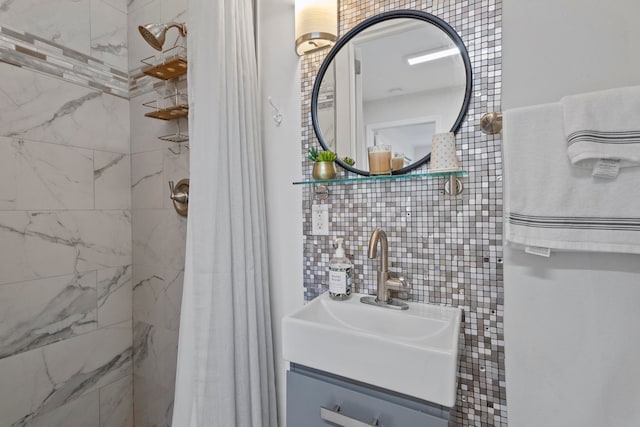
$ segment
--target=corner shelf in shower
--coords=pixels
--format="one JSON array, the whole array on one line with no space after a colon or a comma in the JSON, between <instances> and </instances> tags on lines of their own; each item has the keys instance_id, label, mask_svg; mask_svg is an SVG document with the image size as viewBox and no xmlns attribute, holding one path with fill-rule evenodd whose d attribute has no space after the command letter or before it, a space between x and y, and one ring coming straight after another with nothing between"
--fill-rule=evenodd
<instances>
[{"instance_id":1,"label":"corner shelf in shower","mask_svg":"<svg viewBox=\"0 0 640 427\"><path fill-rule=\"evenodd\" d=\"M163 80L167 80L181 76L187 72L187 63L185 58L179 57L175 57L162 64L145 68L142 69L142 72L147 75Z\"/></svg>"},{"instance_id":2,"label":"corner shelf in shower","mask_svg":"<svg viewBox=\"0 0 640 427\"><path fill-rule=\"evenodd\" d=\"M176 132L167 135L159 136L158 139L169 142L172 142L178 144L183 143L189 141L189 137L187 133L183 133L180 129L179 121L176 121ZM169 150L176 154L173 150Z\"/></svg>"},{"instance_id":3,"label":"corner shelf in shower","mask_svg":"<svg viewBox=\"0 0 640 427\"><path fill-rule=\"evenodd\" d=\"M145 117L147 117L164 120L170 120L177 119L183 117L187 117L189 109L188 104L178 104L163 108L158 108L151 112L145 114ZM149 106L149 102L142 105Z\"/></svg>"},{"instance_id":4,"label":"corner shelf in shower","mask_svg":"<svg viewBox=\"0 0 640 427\"><path fill-rule=\"evenodd\" d=\"M169 96L151 101L142 105L154 110L145 114L146 117L167 121L172 120L176 120L177 131L174 133L157 137L161 140L171 142L178 144L186 142L189 140L188 134L181 132L178 119L183 118L188 116L189 108L185 94L179 92L176 85L175 93ZM186 46L176 45L171 48L164 51L160 54L148 57L140 61L147 66L142 68L142 72L146 75L168 82L172 80L176 81L188 71Z\"/></svg>"},{"instance_id":5,"label":"corner shelf in shower","mask_svg":"<svg viewBox=\"0 0 640 427\"><path fill-rule=\"evenodd\" d=\"M325 180L310 180L293 182L294 185L334 184L350 184L363 182L400 180L428 178L438 178L449 177L451 174L459 177L464 177L468 176L468 172L463 170L459 171L449 172L431 172L415 174L411 174L379 176L362 176L355 178L351 177L347 178L337 178Z\"/></svg>"},{"instance_id":6,"label":"corner shelf in shower","mask_svg":"<svg viewBox=\"0 0 640 427\"><path fill-rule=\"evenodd\" d=\"M142 59L141 62L147 66L142 69L142 72L147 75L163 80L168 80L179 77L187 72L187 64L186 49L182 46L176 46L161 53L163 55L156 56L152 56Z\"/></svg>"}]
</instances>

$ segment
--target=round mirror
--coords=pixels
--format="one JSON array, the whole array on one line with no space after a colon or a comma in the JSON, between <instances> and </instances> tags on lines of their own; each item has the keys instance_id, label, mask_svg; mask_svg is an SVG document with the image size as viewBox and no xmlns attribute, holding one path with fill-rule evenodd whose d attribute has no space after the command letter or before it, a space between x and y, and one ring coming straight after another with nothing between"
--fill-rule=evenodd
<instances>
[{"instance_id":1,"label":"round mirror","mask_svg":"<svg viewBox=\"0 0 640 427\"><path fill-rule=\"evenodd\" d=\"M369 175L368 147L391 145L393 174L403 174L427 162L430 157L432 134L457 131L464 117L471 97L471 67L468 53L459 35L443 20L424 12L409 10L382 13L360 23L339 40L324 60L314 84L311 109L314 130L323 149L337 152L339 164L345 169L363 175ZM355 161L353 167L344 161L345 156Z\"/></svg>"}]
</instances>

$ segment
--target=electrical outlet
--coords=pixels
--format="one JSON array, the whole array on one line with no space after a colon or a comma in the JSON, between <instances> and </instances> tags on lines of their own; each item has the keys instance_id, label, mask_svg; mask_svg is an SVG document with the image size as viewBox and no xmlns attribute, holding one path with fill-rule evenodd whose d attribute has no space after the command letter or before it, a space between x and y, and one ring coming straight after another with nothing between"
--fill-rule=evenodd
<instances>
[{"instance_id":1,"label":"electrical outlet","mask_svg":"<svg viewBox=\"0 0 640 427\"><path fill-rule=\"evenodd\" d=\"M325 204L313 204L312 207L312 235L329 235L329 205Z\"/></svg>"}]
</instances>

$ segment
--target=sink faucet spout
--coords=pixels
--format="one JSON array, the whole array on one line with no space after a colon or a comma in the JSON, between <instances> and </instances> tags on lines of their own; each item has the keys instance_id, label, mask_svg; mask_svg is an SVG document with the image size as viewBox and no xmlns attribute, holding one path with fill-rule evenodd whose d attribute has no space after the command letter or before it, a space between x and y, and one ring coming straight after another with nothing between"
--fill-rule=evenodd
<instances>
[{"instance_id":1,"label":"sink faucet spout","mask_svg":"<svg viewBox=\"0 0 640 427\"><path fill-rule=\"evenodd\" d=\"M389 277L388 266L388 242L386 234L382 228L378 227L372 232L370 239L368 249L368 258L375 259L377 255L377 251L378 243L380 243L380 252L377 282L377 292L376 301L380 303L386 302L388 299L386 287L386 283Z\"/></svg>"}]
</instances>

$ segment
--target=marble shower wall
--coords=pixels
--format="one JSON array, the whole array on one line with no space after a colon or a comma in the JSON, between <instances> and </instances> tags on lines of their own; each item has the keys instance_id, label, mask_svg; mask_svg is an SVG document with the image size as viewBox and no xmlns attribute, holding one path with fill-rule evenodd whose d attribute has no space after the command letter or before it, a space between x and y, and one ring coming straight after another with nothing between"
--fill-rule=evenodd
<instances>
[{"instance_id":1,"label":"marble shower wall","mask_svg":"<svg viewBox=\"0 0 640 427\"><path fill-rule=\"evenodd\" d=\"M132 257L130 183L129 101L73 80L72 75L49 73L50 69L74 68L71 63L84 65L92 73L92 64L112 72L118 81L127 71L126 6L123 1L81 0L22 0L0 4L1 37L9 36L21 45L3 42L0 47L0 238L0 426L66 426L133 427L132 338Z\"/></svg>"},{"instance_id":2,"label":"marble shower wall","mask_svg":"<svg viewBox=\"0 0 640 427\"><path fill-rule=\"evenodd\" d=\"M158 140L158 136L176 133L176 123L145 118L142 104L172 92L176 88L142 75L140 59L156 54L140 36L136 26L150 22L185 21L186 0L24 0L0 3L0 180L0 355L0 426L49 425L118 426L156 426L169 425L171 419L184 258L186 219L177 215L169 199L167 181L189 177L188 151L172 154L178 146ZM166 46L171 46L177 34L168 33ZM132 410L133 390L137 391L135 415ZM186 134L187 120L180 121L181 131ZM178 88L185 91L186 79L181 78ZM15 389L1 386L16 383Z\"/></svg>"},{"instance_id":3,"label":"marble shower wall","mask_svg":"<svg viewBox=\"0 0 640 427\"><path fill-rule=\"evenodd\" d=\"M470 106L456 137L458 157L469 176L464 178L464 194L454 197L443 195L443 179L418 179L329 185L329 199L322 201L313 200L310 185L303 188L304 279L305 299L310 300L327 289L326 275L334 237L345 237L345 250L355 263L353 281L356 292L375 294L376 261L367 259L366 250L370 234L377 225L385 228L389 241L389 266L391 272L400 272L413 284L410 299L463 307L464 317L461 337L463 341L459 365L457 401L452 413L451 426L498 426L507 424L507 414L504 365L502 252L502 162L499 136L487 136L479 128L480 118L484 112L500 111L501 75L501 0L379 0L340 0L339 5L339 33L344 34L362 20L386 11L401 9L423 10L447 21L460 35L469 51L473 73L473 87ZM314 79L325 55L326 51L305 56L301 61L302 91L302 167L304 177L310 180L311 166L306 159L307 148L318 145L311 125L310 102ZM315 203L330 204L330 236L312 236L311 207ZM417 172L425 172L428 167L422 166Z\"/></svg>"},{"instance_id":4,"label":"marble shower wall","mask_svg":"<svg viewBox=\"0 0 640 427\"><path fill-rule=\"evenodd\" d=\"M127 36L127 0L21 0L0 2L0 24L17 31L22 31L73 50L79 54L103 61L120 70L126 70L128 61Z\"/></svg>"},{"instance_id":5,"label":"marble shower wall","mask_svg":"<svg viewBox=\"0 0 640 427\"><path fill-rule=\"evenodd\" d=\"M154 22L186 21L186 0L133 0L128 3L129 71L131 78L131 100L130 109L132 172L131 178L133 257L133 325L135 425L139 427L162 427L171 425L175 380L179 325L183 278L186 229L186 218L177 214L169 197L168 180L176 182L189 176L188 150L157 138L176 132L176 123L143 117L148 110L142 104L170 93L176 87L140 74L141 60L157 53L142 39L137 29L138 25ZM167 34L165 48L171 47L178 34L174 29ZM180 132L187 133L187 120L180 119ZM182 79L178 89L185 91L186 80Z\"/></svg>"}]
</instances>

